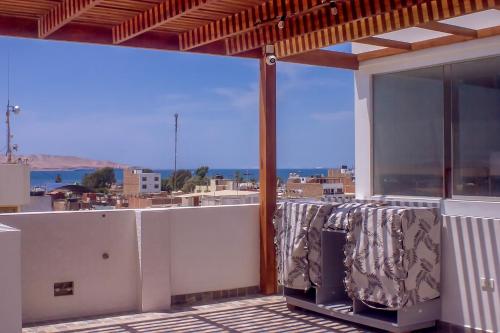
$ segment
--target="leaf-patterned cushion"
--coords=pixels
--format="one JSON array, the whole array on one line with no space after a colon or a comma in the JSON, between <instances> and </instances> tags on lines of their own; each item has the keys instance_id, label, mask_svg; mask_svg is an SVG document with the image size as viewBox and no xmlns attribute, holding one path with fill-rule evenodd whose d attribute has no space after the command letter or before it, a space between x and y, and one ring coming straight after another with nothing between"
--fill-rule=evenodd
<instances>
[{"instance_id":1,"label":"leaf-patterned cushion","mask_svg":"<svg viewBox=\"0 0 500 333\"><path fill-rule=\"evenodd\" d=\"M334 209L332 213L329 217L325 225L325 229L340 230L347 230L348 224L349 219L355 218L354 215L358 212L357 208L361 207L365 204L359 203L352 202L354 203L345 203L341 204Z\"/></svg>"},{"instance_id":2,"label":"leaf-patterned cushion","mask_svg":"<svg viewBox=\"0 0 500 333\"><path fill-rule=\"evenodd\" d=\"M373 207L365 207L359 209L359 218L349 220L345 256L346 276L345 283L347 292L352 298L356 298L366 302L373 302L390 308L397 309L410 306L414 304L439 297L440 269L440 225L439 210L431 208Z\"/></svg>"},{"instance_id":3,"label":"leaf-patterned cushion","mask_svg":"<svg viewBox=\"0 0 500 333\"><path fill-rule=\"evenodd\" d=\"M313 285L321 285L321 268L320 264L321 256L321 232L328 216L335 205L330 204L297 202L284 202L279 205L274 217L274 225L276 234L275 239L275 244L277 252L278 276L278 280L283 286L294 289L307 290Z\"/></svg>"}]
</instances>

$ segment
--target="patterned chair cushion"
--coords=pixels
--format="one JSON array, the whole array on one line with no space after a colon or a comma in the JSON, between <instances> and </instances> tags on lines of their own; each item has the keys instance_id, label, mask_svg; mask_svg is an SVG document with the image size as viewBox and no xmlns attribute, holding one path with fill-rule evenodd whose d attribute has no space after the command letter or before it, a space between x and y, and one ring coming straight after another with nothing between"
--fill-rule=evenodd
<instances>
[{"instance_id":1,"label":"patterned chair cushion","mask_svg":"<svg viewBox=\"0 0 500 333\"><path fill-rule=\"evenodd\" d=\"M366 302L373 302L394 309L398 309L439 297L440 269L440 225L439 210L430 208L374 207L362 207L358 218L349 220L345 256L346 276L345 283L347 292L352 298L356 298Z\"/></svg>"},{"instance_id":2,"label":"patterned chair cushion","mask_svg":"<svg viewBox=\"0 0 500 333\"><path fill-rule=\"evenodd\" d=\"M290 288L304 290L308 289L313 285L321 285L321 232L328 216L333 208L332 204L313 203L301 202L284 202L279 205L273 220L276 234L275 241L277 253L278 275L279 282L284 286Z\"/></svg>"},{"instance_id":3,"label":"patterned chair cushion","mask_svg":"<svg viewBox=\"0 0 500 333\"><path fill-rule=\"evenodd\" d=\"M356 218L354 214L359 214L359 208L364 205L361 203L351 202L353 203L344 203L337 206L332 212L327 221L325 225L325 229L340 230L347 230L348 225L349 223L349 219Z\"/></svg>"}]
</instances>

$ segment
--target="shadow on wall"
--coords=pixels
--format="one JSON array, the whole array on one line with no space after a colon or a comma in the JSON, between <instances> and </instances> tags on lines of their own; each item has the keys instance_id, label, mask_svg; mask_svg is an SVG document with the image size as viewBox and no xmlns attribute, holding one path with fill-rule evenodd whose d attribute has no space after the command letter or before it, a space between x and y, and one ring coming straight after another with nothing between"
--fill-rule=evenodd
<instances>
[{"instance_id":1,"label":"shadow on wall","mask_svg":"<svg viewBox=\"0 0 500 333\"><path fill-rule=\"evenodd\" d=\"M500 308L500 296L497 285L492 289L482 288L481 278L492 279L498 284L500 273L498 239L500 235L500 220L481 218L449 216L445 216L442 237L443 254L442 261L442 321L462 326L496 332L500 331L498 312Z\"/></svg>"}]
</instances>

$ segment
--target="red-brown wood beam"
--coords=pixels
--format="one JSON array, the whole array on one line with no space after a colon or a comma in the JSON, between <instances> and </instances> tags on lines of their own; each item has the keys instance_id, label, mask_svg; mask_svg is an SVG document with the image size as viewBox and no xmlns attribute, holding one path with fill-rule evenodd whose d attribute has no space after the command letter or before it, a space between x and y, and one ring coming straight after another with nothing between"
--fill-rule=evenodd
<instances>
[{"instance_id":1,"label":"red-brown wood beam","mask_svg":"<svg viewBox=\"0 0 500 333\"><path fill-rule=\"evenodd\" d=\"M259 48L271 44L276 44L280 41L289 41L294 42L298 37L306 35L312 32L341 27L340 33L337 33L336 39L332 40L326 35L322 33L318 37L307 41L307 46L310 50L327 46L328 43L337 43L337 41L343 39L343 35L360 30L366 33L366 37L374 35L378 24L384 28L390 27L391 22L386 18L386 14L398 8L406 11L414 5L422 1L429 2L432 0L408 0L403 5L400 1L392 2L381 0L364 1L354 0L336 1L337 14L333 15L330 6L323 6L304 15L298 15L287 20L282 30L276 24L260 27L255 31L246 32L232 37L227 40L229 54L236 54L254 48ZM368 19L373 20L377 15L382 17L382 22L372 22L369 27L361 29L356 22ZM353 31L346 30L341 28L347 24L354 24ZM297 47L303 47L301 44Z\"/></svg>"},{"instance_id":2,"label":"red-brown wood beam","mask_svg":"<svg viewBox=\"0 0 500 333\"><path fill-rule=\"evenodd\" d=\"M260 284L261 292L266 295L277 293L277 281L276 258L274 243L274 236L273 217L276 207L277 176L276 173L276 66L267 65L265 58L261 56L260 63L260 109L259 113L260 117L259 121L260 125L259 135L260 145Z\"/></svg>"},{"instance_id":3,"label":"red-brown wood beam","mask_svg":"<svg viewBox=\"0 0 500 333\"><path fill-rule=\"evenodd\" d=\"M437 21L494 8L500 1L496 0L464 0L450 4L448 0L418 0L415 4L409 5L416 0L410 0L406 2L407 7L396 6L391 7L393 2L385 2L390 10L373 15L366 15L359 19L350 20L344 23L310 30L306 33L275 42L276 55L281 58L344 42L349 42L375 35L407 28L420 26L431 21ZM239 47L240 52L246 48Z\"/></svg>"},{"instance_id":4,"label":"red-brown wood beam","mask_svg":"<svg viewBox=\"0 0 500 333\"><path fill-rule=\"evenodd\" d=\"M356 55L347 53L341 52L322 50L314 50L309 52L296 55L285 58L280 59L280 61L285 62L293 63L316 66L339 68L354 70L359 69L359 63L358 59Z\"/></svg>"},{"instance_id":5,"label":"red-brown wood beam","mask_svg":"<svg viewBox=\"0 0 500 333\"><path fill-rule=\"evenodd\" d=\"M450 36L445 36L422 41L411 43L411 51L416 51L436 47L458 43L470 40L472 40L468 37L461 36L455 35L448 35ZM375 59L399 54L409 52L401 49L386 48L384 49L360 53L356 56L360 62ZM481 29L476 31L477 36L478 39L485 38L493 36L500 35L500 26L493 27Z\"/></svg>"},{"instance_id":6,"label":"red-brown wood beam","mask_svg":"<svg viewBox=\"0 0 500 333\"><path fill-rule=\"evenodd\" d=\"M97 5L104 0L64 0L39 19L38 24L38 38L45 38L53 33L76 18Z\"/></svg>"},{"instance_id":7,"label":"red-brown wood beam","mask_svg":"<svg viewBox=\"0 0 500 333\"><path fill-rule=\"evenodd\" d=\"M429 22L418 27L425 29L455 35L464 37L469 38L477 38L477 31L472 29L443 23L433 21L435 22Z\"/></svg>"},{"instance_id":8,"label":"red-brown wood beam","mask_svg":"<svg viewBox=\"0 0 500 333\"><path fill-rule=\"evenodd\" d=\"M356 43L360 43L365 44L382 47L386 47L391 48L405 50L411 50L411 43L410 43L382 38L376 37L366 37L368 38L364 38L356 40Z\"/></svg>"},{"instance_id":9,"label":"red-brown wood beam","mask_svg":"<svg viewBox=\"0 0 500 333\"><path fill-rule=\"evenodd\" d=\"M328 2L321 0L297 0L293 1L287 0L286 2L279 0L262 0L262 4L239 12L201 26L180 34L180 44L181 50L185 51L241 34L253 32L256 29L260 30L266 27L272 28L277 26L280 19L284 17L288 20L302 16L312 11L328 6ZM280 30L276 28L276 33L280 34ZM346 0L339 0L339 2Z\"/></svg>"},{"instance_id":10,"label":"red-brown wood beam","mask_svg":"<svg viewBox=\"0 0 500 333\"><path fill-rule=\"evenodd\" d=\"M113 27L113 40L114 44L119 44L160 26L170 20L186 15L195 10L200 8L209 3L216 1L217 0L167 0L155 5L151 8L123 22L117 26Z\"/></svg>"}]
</instances>

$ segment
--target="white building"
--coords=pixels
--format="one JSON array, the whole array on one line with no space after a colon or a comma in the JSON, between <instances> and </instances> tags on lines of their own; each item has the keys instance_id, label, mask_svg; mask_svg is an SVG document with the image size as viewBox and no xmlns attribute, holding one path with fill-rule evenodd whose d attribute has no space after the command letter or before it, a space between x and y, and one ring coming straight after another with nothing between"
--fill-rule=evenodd
<instances>
[{"instance_id":1,"label":"white building","mask_svg":"<svg viewBox=\"0 0 500 333\"><path fill-rule=\"evenodd\" d=\"M499 283L500 187L500 35L360 62L360 70L355 73L355 126L356 198L361 199L393 199L399 201L418 201L439 204L443 215L442 232L441 321L460 326L498 332L500 302ZM500 11L491 10L442 21L446 23L470 29L482 29L500 24ZM417 42L451 35L423 29L414 28L382 35L380 37L405 42ZM367 49L365 45L354 44L353 53Z\"/></svg>"}]
</instances>

